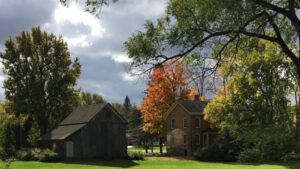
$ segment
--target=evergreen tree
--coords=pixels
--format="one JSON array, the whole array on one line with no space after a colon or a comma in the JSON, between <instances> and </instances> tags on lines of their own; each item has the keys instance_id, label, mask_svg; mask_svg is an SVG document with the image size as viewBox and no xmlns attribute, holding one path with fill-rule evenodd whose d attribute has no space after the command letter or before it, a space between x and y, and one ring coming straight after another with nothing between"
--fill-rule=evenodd
<instances>
[{"instance_id":1,"label":"evergreen tree","mask_svg":"<svg viewBox=\"0 0 300 169\"><path fill-rule=\"evenodd\" d=\"M128 96L126 96L123 104L123 110L122 114L124 115L124 118L129 120L129 113L130 113L132 109L132 105Z\"/></svg>"}]
</instances>

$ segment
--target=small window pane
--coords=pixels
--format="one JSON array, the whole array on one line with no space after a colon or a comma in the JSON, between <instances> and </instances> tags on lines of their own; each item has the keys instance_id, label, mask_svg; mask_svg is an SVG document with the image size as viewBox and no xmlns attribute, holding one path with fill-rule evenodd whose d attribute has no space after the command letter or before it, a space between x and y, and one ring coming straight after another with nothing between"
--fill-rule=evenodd
<instances>
[{"instance_id":1,"label":"small window pane","mask_svg":"<svg viewBox=\"0 0 300 169\"><path fill-rule=\"evenodd\" d=\"M185 117L183 120L183 127L186 128L187 126L187 119Z\"/></svg>"},{"instance_id":2,"label":"small window pane","mask_svg":"<svg viewBox=\"0 0 300 169\"><path fill-rule=\"evenodd\" d=\"M171 122L171 127L172 129L175 128L175 119L172 119Z\"/></svg>"},{"instance_id":3,"label":"small window pane","mask_svg":"<svg viewBox=\"0 0 300 169\"><path fill-rule=\"evenodd\" d=\"M187 135L184 135L183 141L185 145L187 142Z\"/></svg>"},{"instance_id":4,"label":"small window pane","mask_svg":"<svg viewBox=\"0 0 300 169\"><path fill-rule=\"evenodd\" d=\"M195 121L195 127L198 128L200 127L200 121L199 123L200 119L198 118L196 118Z\"/></svg>"}]
</instances>

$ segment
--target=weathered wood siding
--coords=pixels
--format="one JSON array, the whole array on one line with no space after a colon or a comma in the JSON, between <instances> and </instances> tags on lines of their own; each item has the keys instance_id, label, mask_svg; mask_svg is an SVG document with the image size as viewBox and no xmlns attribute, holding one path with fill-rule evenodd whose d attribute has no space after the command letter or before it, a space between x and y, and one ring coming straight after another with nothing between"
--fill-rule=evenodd
<instances>
[{"instance_id":1,"label":"weathered wood siding","mask_svg":"<svg viewBox=\"0 0 300 169\"><path fill-rule=\"evenodd\" d=\"M96 117L83 128L75 133L64 141L72 141L74 146L74 159L100 158L108 158L106 159L115 158L119 158L127 156L126 137L126 124L119 119L112 110L107 107L105 107Z\"/></svg>"}]
</instances>

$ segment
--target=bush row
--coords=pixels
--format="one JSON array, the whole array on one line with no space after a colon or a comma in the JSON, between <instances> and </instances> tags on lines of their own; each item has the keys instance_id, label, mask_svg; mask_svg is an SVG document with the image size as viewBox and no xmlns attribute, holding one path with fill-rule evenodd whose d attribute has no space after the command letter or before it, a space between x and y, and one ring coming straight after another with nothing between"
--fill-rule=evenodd
<instances>
[{"instance_id":1,"label":"bush row","mask_svg":"<svg viewBox=\"0 0 300 169\"><path fill-rule=\"evenodd\" d=\"M31 160L34 161L48 162L52 162L59 161L60 159L59 155L56 153L48 149L41 150L41 149L36 148L34 149L20 150L16 153L16 157L18 160L27 161Z\"/></svg>"},{"instance_id":2,"label":"bush row","mask_svg":"<svg viewBox=\"0 0 300 169\"><path fill-rule=\"evenodd\" d=\"M130 151L132 152L128 152L128 158L131 160L144 160L145 155L144 154L143 152L139 151Z\"/></svg>"}]
</instances>

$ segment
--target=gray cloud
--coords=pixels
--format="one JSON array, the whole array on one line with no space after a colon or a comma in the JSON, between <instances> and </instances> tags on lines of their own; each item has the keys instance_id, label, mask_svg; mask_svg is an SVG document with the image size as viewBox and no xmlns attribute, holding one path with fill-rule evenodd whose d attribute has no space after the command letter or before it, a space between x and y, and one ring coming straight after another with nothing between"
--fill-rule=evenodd
<instances>
[{"instance_id":1,"label":"gray cloud","mask_svg":"<svg viewBox=\"0 0 300 169\"><path fill-rule=\"evenodd\" d=\"M28 30L33 26L41 25L44 30L55 33L57 35L62 35L69 43L69 47L72 57L79 57L82 68L82 73L78 82L78 87L81 87L83 91L88 91L94 93L101 94L104 98L110 102L123 102L127 94L133 102L140 104L144 95L145 84L129 77L125 70L126 63L117 62L113 57L114 54L124 54L123 43L137 30L142 30L146 20L155 20L163 14L164 8L167 0L124 0L113 3L107 7L103 7L99 19L86 14L80 13L75 13L56 16L57 9L62 9L56 0L23 0L21 1L12 1L0 2L0 42L1 40L0 51L4 40L10 35L17 35L23 30ZM93 32L95 28L104 29L104 33L100 31L101 35L97 35ZM3 91L0 90L0 97L3 96ZM81 17L79 22L75 17ZM3 80L3 75L1 73L0 76ZM56 19L60 19L59 23Z\"/></svg>"},{"instance_id":2,"label":"gray cloud","mask_svg":"<svg viewBox=\"0 0 300 169\"><path fill-rule=\"evenodd\" d=\"M45 1L37 0L10 0L8 1L0 1L0 41L3 45L4 40L8 38L10 34L13 38L14 36L19 34L23 30L28 30L32 27L41 25L51 20L53 12L57 4L55 0L49 0Z\"/></svg>"}]
</instances>

